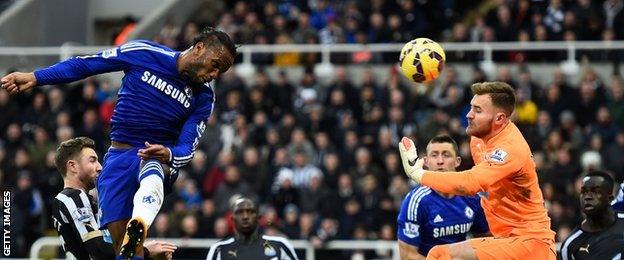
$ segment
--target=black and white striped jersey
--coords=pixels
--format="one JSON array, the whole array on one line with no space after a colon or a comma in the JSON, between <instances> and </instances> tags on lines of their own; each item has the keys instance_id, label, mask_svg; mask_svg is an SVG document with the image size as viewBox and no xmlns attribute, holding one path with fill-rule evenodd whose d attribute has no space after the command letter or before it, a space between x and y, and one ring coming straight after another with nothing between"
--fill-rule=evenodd
<instances>
[{"instance_id":1,"label":"black and white striped jersey","mask_svg":"<svg viewBox=\"0 0 624 260\"><path fill-rule=\"evenodd\" d=\"M616 221L610 228L597 232L587 232L582 230L580 226L573 230L570 235L563 242L561 248L560 253L558 258L562 260L579 260L583 259L610 260L617 260L624 259L624 213L616 213Z\"/></svg>"},{"instance_id":2,"label":"black and white striped jersey","mask_svg":"<svg viewBox=\"0 0 624 260\"><path fill-rule=\"evenodd\" d=\"M115 255L111 244L104 241L102 233L99 229L99 224L96 218L98 212L98 208L93 198L81 189L66 188L55 197L53 204L53 215L55 227L59 233L65 251L71 253L78 259L114 259Z\"/></svg>"},{"instance_id":3,"label":"black and white striped jersey","mask_svg":"<svg viewBox=\"0 0 624 260\"><path fill-rule=\"evenodd\" d=\"M248 259L253 260L257 259L284 260L294 260L298 259L295 251L291 243L286 238L274 236L263 235L262 237L251 243L247 244L241 243L233 237L219 241L211 246L206 259L209 260L234 259Z\"/></svg>"}]
</instances>

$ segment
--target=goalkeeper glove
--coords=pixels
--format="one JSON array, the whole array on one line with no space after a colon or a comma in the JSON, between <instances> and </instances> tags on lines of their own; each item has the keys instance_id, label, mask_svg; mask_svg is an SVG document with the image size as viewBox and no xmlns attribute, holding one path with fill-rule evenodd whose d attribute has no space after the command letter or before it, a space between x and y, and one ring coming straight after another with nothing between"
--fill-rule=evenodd
<instances>
[{"instance_id":1,"label":"goalkeeper glove","mask_svg":"<svg viewBox=\"0 0 624 260\"><path fill-rule=\"evenodd\" d=\"M403 137L399 144L399 149L403 167L408 177L414 181L418 184L420 184L423 175L425 171L423 168L424 161L422 158L418 158L416 148L413 141L407 137Z\"/></svg>"}]
</instances>

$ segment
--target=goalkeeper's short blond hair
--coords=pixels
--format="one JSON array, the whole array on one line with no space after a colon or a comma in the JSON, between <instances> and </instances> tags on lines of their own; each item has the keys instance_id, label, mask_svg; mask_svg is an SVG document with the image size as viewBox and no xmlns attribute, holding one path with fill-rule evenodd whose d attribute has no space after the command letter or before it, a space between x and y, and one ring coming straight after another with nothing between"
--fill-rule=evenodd
<instances>
[{"instance_id":1,"label":"goalkeeper's short blond hair","mask_svg":"<svg viewBox=\"0 0 624 260\"><path fill-rule=\"evenodd\" d=\"M470 87L474 95L481 95L488 94L491 98L493 105L504 110L504 111L508 118L513 113L516 101L515 96L515 92L513 88L508 84L503 82L494 81L496 82L487 82L475 83Z\"/></svg>"}]
</instances>

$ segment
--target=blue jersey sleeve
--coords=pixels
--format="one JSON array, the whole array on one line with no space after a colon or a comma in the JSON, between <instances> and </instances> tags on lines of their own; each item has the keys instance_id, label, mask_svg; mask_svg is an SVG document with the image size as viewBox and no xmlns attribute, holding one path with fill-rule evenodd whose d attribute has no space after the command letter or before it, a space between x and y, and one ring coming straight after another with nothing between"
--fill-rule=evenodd
<instances>
[{"instance_id":1,"label":"blue jersey sleeve","mask_svg":"<svg viewBox=\"0 0 624 260\"><path fill-rule=\"evenodd\" d=\"M471 232L474 234L481 234L485 233L489 231L489 227L484 213L483 209L480 204L480 197L478 196L474 196L469 199L472 210L473 209L474 213L473 226L472 224Z\"/></svg>"},{"instance_id":2,"label":"blue jersey sleeve","mask_svg":"<svg viewBox=\"0 0 624 260\"><path fill-rule=\"evenodd\" d=\"M612 203L612 206L614 210L619 211L624 211L624 183L622 183L619 191L618 194Z\"/></svg>"},{"instance_id":3,"label":"blue jersey sleeve","mask_svg":"<svg viewBox=\"0 0 624 260\"><path fill-rule=\"evenodd\" d=\"M420 196L418 196L418 189L414 189L407 195L402 204L399 214L398 219L397 236L399 240L416 247L420 246L420 241L422 230L422 226L424 219L423 217L426 213L426 207L422 207L422 203L419 207L416 206L416 202Z\"/></svg>"},{"instance_id":4,"label":"blue jersey sleeve","mask_svg":"<svg viewBox=\"0 0 624 260\"><path fill-rule=\"evenodd\" d=\"M174 168L179 168L187 164L192 160L195 151L199 143L199 141L206 127L205 123L212 112L214 104L214 94L211 89L208 93L202 93L197 100L197 104L199 104L195 110L186 121L183 126L179 137L176 143L176 145L170 148L171 152L171 166Z\"/></svg>"},{"instance_id":5,"label":"blue jersey sleeve","mask_svg":"<svg viewBox=\"0 0 624 260\"><path fill-rule=\"evenodd\" d=\"M119 48L114 48L105 50L97 54L88 56L81 56L73 57L44 69L36 70L34 74L37 80L37 85L50 85L68 83L94 75L108 72L124 70L129 67L129 61L122 53Z\"/></svg>"}]
</instances>

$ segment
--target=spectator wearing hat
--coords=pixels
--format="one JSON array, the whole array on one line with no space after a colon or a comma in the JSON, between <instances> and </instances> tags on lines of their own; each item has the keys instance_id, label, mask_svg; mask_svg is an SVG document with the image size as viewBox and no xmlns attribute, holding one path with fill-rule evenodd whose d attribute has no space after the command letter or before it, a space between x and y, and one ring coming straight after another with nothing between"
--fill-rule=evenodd
<instances>
[{"instance_id":1,"label":"spectator wearing hat","mask_svg":"<svg viewBox=\"0 0 624 260\"><path fill-rule=\"evenodd\" d=\"M293 185L294 173L291 169L287 168L283 168L279 170L277 175L275 188L273 193L271 197L271 203L276 209L281 218L285 217L283 214L287 205L291 205L298 206L300 198L300 194L298 190Z\"/></svg>"},{"instance_id":2,"label":"spectator wearing hat","mask_svg":"<svg viewBox=\"0 0 624 260\"><path fill-rule=\"evenodd\" d=\"M281 231L291 239L298 239L301 231L299 224L299 208L294 204L288 204L284 209L283 216L284 214L284 222Z\"/></svg>"}]
</instances>

